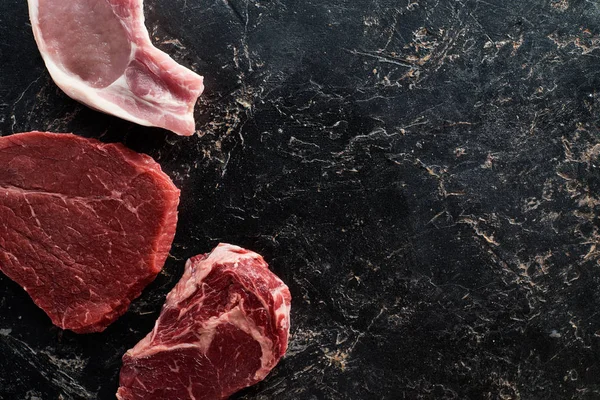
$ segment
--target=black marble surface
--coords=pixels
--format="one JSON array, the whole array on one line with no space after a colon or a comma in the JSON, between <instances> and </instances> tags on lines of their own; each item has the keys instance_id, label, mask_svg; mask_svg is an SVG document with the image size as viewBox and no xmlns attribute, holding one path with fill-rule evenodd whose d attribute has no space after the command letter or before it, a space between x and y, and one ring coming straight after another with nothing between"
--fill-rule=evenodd
<instances>
[{"instance_id":1,"label":"black marble surface","mask_svg":"<svg viewBox=\"0 0 600 400\"><path fill-rule=\"evenodd\" d=\"M110 142L119 141L158 160L182 190L179 229L164 271L122 317L102 334L80 335L58 330L15 283L0 276L0 399L114 399L122 355L151 329L166 295L179 278L186 258L209 250L222 240L261 252L293 292L292 337L287 356L264 382L235 396L242 399L600 399L600 159L599 101L600 73L600 2L589 0L147 0L147 24L158 47L206 77L206 92L197 108L198 135L188 138L142 127L91 111L60 92L48 76L31 34L25 0L1 0L0 7L0 131L3 135L30 130L69 131Z\"/></svg>"}]
</instances>

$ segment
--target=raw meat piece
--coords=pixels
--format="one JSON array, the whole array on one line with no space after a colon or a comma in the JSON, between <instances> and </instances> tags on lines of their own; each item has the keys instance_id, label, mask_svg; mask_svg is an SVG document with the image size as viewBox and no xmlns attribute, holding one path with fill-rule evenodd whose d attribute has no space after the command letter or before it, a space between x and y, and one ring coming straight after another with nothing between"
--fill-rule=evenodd
<instances>
[{"instance_id":1,"label":"raw meat piece","mask_svg":"<svg viewBox=\"0 0 600 400\"><path fill-rule=\"evenodd\" d=\"M289 331L289 316L291 296L286 285L268 269L268 265L260 255L233 245L221 244L209 254L194 257L188 261L182 279L168 295L154 330L124 355L117 397L121 400L178 400L182 399L209 400L225 399L236 391L259 382L269 373L286 351Z\"/></svg>"},{"instance_id":2,"label":"raw meat piece","mask_svg":"<svg viewBox=\"0 0 600 400\"><path fill-rule=\"evenodd\" d=\"M195 102L203 90L203 78L175 62L168 55L154 47L144 25L143 4L141 0L28 0L30 17L36 42L51 76L55 82L67 95L93 108L142 125L162 127L184 136L192 135L196 129L193 114Z\"/></svg>"},{"instance_id":3,"label":"raw meat piece","mask_svg":"<svg viewBox=\"0 0 600 400\"><path fill-rule=\"evenodd\" d=\"M0 138L0 270L23 287L38 306L47 313L55 325L79 333L100 332L125 312L129 305L154 278L162 268L168 254L176 228L179 191L152 158L132 151L119 144L107 144L69 134L30 132Z\"/></svg>"}]
</instances>

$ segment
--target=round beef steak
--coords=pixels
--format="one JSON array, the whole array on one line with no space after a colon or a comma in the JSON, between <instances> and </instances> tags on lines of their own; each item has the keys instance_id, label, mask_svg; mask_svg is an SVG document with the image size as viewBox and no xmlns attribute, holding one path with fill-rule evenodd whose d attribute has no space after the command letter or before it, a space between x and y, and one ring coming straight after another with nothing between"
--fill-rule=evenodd
<instances>
[{"instance_id":1,"label":"round beef steak","mask_svg":"<svg viewBox=\"0 0 600 400\"><path fill-rule=\"evenodd\" d=\"M56 326L79 333L100 332L125 312L130 304L162 269L172 243L176 228L179 191L152 158L132 151L119 144L107 144L69 134L32 132L0 137L0 266L0 270L26 290L36 304L46 312Z\"/></svg>"}]
</instances>

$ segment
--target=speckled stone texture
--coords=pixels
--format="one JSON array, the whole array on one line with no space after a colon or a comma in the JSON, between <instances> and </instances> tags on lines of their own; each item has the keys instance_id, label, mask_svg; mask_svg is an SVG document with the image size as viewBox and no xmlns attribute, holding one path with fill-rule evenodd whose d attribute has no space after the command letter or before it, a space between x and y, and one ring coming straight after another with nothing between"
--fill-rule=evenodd
<instances>
[{"instance_id":1,"label":"speckled stone texture","mask_svg":"<svg viewBox=\"0 0 600 400\"><path fill-rule=\"evenodd\" d=\"M225 240L259 252L290 288L293 296L291 343L288 354L264 382L237 395L234 399L600 399L600 132L598 128L600 75L600 2L588 0L146 0L147 25L157 46L206 78L206 93L196 111L200 135L185 139L157 129L146 129L93 111L70 100L54 86L37 51L28 23L24 0L0 1L0 132L5 133L34 130L72 131L108 142L119 141L158 160L182 191L178 232L165 270L126 314L102 334L81 336L57 330L16 284L0 276L0 399L115 399L121 356L151 329L166 295L182 275L184 260Z\"/></svg>"}]
</instances>

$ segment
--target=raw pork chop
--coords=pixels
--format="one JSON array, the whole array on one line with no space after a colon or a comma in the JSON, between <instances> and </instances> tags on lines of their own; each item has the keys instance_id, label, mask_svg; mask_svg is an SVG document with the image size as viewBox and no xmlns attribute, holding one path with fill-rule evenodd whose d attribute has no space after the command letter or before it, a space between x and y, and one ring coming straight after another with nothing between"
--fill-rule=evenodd
<instances>
[{"instance_id":1,"label":"raw pork chop","mask_svg":"<svg viewBox=\"0 0 600 400\"><path fill-rule=\"evenodd\" d=\"M43 309L57 326L80 333L100 332L125 312L131 302L163 267L175 233L179 191L154 160L115 144L106 144L72 135L32 132L0 137L0 270L23 287L39 307Z\"/></svg>"},{"instance_id":2,"label":"raw pork chop","mask_svg":"<svg viewBox=\"0 0 600 400\"><path fill-rule=\"evenodd\" d=\"M122 400L178 400L182 399L211 400L224 399L237 391L260 381L269 373L286 351L289 331L289 316L291 296L286 285L268 269L268 265L260 255L233 245L221 244L209 254L197 256L187 261L184 276L169 294L160 316L153 331L124 355L117 397Z\"/></svg>"},{"instance_id":3,"label":"raw pork chop","mask_svg":"<svg viewBox=\"0 0 600 400\"><path fill-rule=\"evenodd\" d=\"M46 65L55 83L69 96L93 108L142 125L162 127L181 135L192 135L195 130L193 112L195 103L203 90L203 78L175 62L166 54L154 47L144 24L142 0L28 0L30 17L35 38Z\"/></svg>"}]
</instances>

